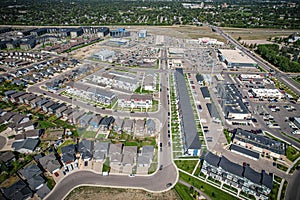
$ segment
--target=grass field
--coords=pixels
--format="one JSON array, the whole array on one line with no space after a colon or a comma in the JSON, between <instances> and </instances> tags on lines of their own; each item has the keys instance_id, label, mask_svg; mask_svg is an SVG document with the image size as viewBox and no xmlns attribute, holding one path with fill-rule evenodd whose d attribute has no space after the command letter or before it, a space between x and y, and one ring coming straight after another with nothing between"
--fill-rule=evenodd
<instances>
[{"instance_id":1,"label":"grass field","mask_svg":"<svg viewBox=\"0 0 300 200\"><path fill-rule=\"evenodd\" d=\"M190 190L191 189L186 186L180 183L177 183L174 188L175 188L176 191L181 198L182 199L187 200L191 200L195 199L191 196Z\"/></svg>"},{"instance_id":2,"label":"grass field","mask_svg":"<svg viewBox=\"0 0 300 200\"><path fill-rule=\"evenodd\" d=\"M179 168L191 174L193 171L198 161L199 160L176 160L174 161L178 168Z\"/></svg>"}]
</instances>

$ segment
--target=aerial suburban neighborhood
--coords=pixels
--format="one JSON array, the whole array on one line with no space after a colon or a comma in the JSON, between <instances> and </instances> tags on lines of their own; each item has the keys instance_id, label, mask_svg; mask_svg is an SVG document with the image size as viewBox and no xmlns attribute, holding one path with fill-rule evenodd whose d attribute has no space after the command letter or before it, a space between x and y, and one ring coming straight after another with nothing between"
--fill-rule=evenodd
<instances>
[{"instance_id":1,"label":"aerial suburban neighborhood","mask_svg":"<svg viewBox=\"0 0 300 200\"><path fill-rule=\"evenodd\" d=\"M230 1L196 1L188 3L161 1L137 2L116 2L95 22L95 6L102 11L109 5L100 0L101 10L93 0L88 1L83 5L94 6L87 12L76 18L72 18L70 13L64 17L54 12L52 22L43 18L49 14L42 7L39 14L41 21L37 22L27 1L13 2L0 0L7 9L0 18L0 102L0 199L18 200L37 199L58 200L67 199L123 199L226 199L259 200L300 199L300 59L299 14L279 15L280 20L287 19L285 27L271 17L275 29L270 29L265 18L261 16L259 28L252 20L244 26L235 21L229 22L221 12L224 22L215 17L205 18L218 10L225 13L236 12L236 6L240 6L241 12L253 12L254 19L257 15L253 6L263 3L259 1L250 5L242 1L235 4ZM274 1L274 5L268 3L261 8L265 13L272 7L280 13L282 8L291 11L300 5L291 1ZM84 1L55 1L46 3L51 8L71 13L67 5L77 9ZM32 19L32 24L22 18L23 15ZM121 6L118 15L111 10ZM31 6L41 6L36 0ZM16 22L12 20L11 15L16 15ZM61 2L67 3L59 9ZM149 10L158 14L154 17ZM200 15L193 17L198 10ZM56 21L60 16L63 21Z\"/></svg>"}]
</instances>

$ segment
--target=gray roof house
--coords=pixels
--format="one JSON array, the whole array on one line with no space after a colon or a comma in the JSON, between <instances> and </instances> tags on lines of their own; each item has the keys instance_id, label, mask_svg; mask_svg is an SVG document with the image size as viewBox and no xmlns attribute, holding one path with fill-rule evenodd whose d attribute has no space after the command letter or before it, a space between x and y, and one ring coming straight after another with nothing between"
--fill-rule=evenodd
<instances>
[{"instance_id":1,"label":"gray roof house","mask_svg":"<svg viewBox=\"0 0 300 200\"><path fill-rule=\"evenodd\" d=\"M147 134L153 135L153 133L154 135L156 130L155 127L156 125L154 120L152 119L147 119L146 122L146 128Z\"/></svg>"},{"instance_id":2,"label":"gray roof house","mask_svg":"<svg viewBox=\"0 0 300 200\"><path fill-rule=\"evenodd\" d=\"M107 155L108 155L109 147L110 143L108 142L102 142L96 141L94 144L94 150L93 157L96 162L99 161L104 161Z\"/></svg>"},{"instance_id":3,"label":"gray roof house","mask_svg":"<svg viewBox=\"0 0 300 200\"><path fill-rule=\"evenodd\" d=\"M142 119L138 119L137 121L136 119L135 126L135 134L138 135L143 135L144 131L145 121Z\"/></svg>"},{"instance_id":4,"label":"gray roof house","mask_svg":"<svg viewBox=\"0 0 300 200\"><path fill-rule=\"evenodd\" d=\"M12 148L16 151L20 153L33 153L33 152L39 143L39 139L26 138L25 140L21 141L17 141L12 144Z\"/></svg>"},{"instance_id":5,"label":"gray roof house","mask_svg":"<svg viewBox=\"0 0 300 200\"><path fill-rule=\"evenodd\" d=\"M117 143L119 144L110 144L109 151L109 156L113 155L114 154L122 154L122 152L123 144Z\"/></svg>"},{"instance_id":6,"label":"gray roof house","mask_svg":"<svg viewBox=\"0 0 300 200\"><path fill-rule=\"evenodd\" d=\"M4 189L3 188L3 192L6 198L13 200L25 200L32 197L33 194L31 190L26 185L22 180L18 180L18 181L14 183L10 186Z\"/></svg>"},{"instance_id":7,"label":"gray roof house","mask_svg":"<svg viewBox=\"0 0 300 200\"><path fill-rule=\"evenodd\" d=\"M134 120L130 119L124 119L123 130L124 131L128 133L132 133L133 130Z\"/></svg>"},{"instance_id":8,"label":"gray roof house","mask_svg":"<svg viewBox=\"0 0 300 200\"><path fill-rule=\"evenodd\" d=\"M123 149L123 153L122 164L123 166L127 165L131 165L131 166L136 162L137 150L137 146L124 146Z\"/></svg>"},{"instance_id":9,"label":"gray roof house","mask_svg":"<svg viewBox=\"0 0 300 200\"><path fill-rule=\"evenodd\" d=\"M37 176L34 176L26 181L28 182L30 188L34 191L40 189L43 185L45 183L45 179L40 175L35 175Z\"/></svg>"},{"instance_id":10,"label":"gray roof house","mask_svg":"<svg viewBox=\"0 0 300 200\"><path fill-rule=\"evenodd\" d=\"M110 127L114 122L115 121L114 117L110 116L110 117L103 118L100 123L100 128L105 131L110 129Z\"/></svg>"},{"instance_id":11,"label":"gray roof house","mask_svg":"<svg viewBox=\"0 0 300 200\"><path fill-rule=\"evenodd\" d=\"M43 186L36 191L36 194L42 199L44 199L50 192L50 190L46 184L43 185Z\"/></svg>"},{"instance_id":12,"label":"gray roof house","mask_svg":"<svg viewBox=\"0 0 300 200\"><path fill-rule=\"evenodd\" d=\"M41 174L42 174L42 172L40 168L35 164L31 163L31 164L27 166L20 170L19 171L19 172L22 176L23 177L27 180L31 179L32 177L37 176Z\"/></svg>"},{"instance_id":13,"label":"gray roof house","mask_svg":"<svg viewBox=\"0 0 300 200\"><path fill-rule=\"evenodd\" d=\"M120 118L116 118L114 124L114 131L118 132L122 132L122 129L124 120Z\"/></svg>"},{"instance_id":14,"label":"gray roof house","mask_svg":"<svg viewBox=\"0 0 300 200\"><path fill-rule=\"evenodd\" d=\"M75 146L72 144L65 146L61 148L62 156L62 161L66 164L68 164L74 162L76 160L75 151Z\"/></svg>"},{"instance_id":15,"label":"gray roof house","mask_svg":"<svg viewBox=\"0 0 300 200\"><path fill-rule=\"evenodd\" d=\"M89 123L90 127L96 129L100 128L99 127L100 121L101 123L102 117L98 115L97 116L93 116L93 117Z\"/></svg>"},{"instance_id":16,"label":"gray roof house","mask_svg":"<svg viewBox=\"0 0 300 200\"><path fill-rule=\"evenodd\" d=\"M50 153L52 154L49 154L39 159L39 162L43 168L51 173L54 173L58 171L61 167L61 166L60 162L59 162L54 154L55 153Z\"/></svg>"},{"instance_id":17,"label":"gray roof house","mask_svg":"<svg viewBox=\"0 0 300 200\"><path fill-rule=\"evenodd\" d=\"M93 142L90 140L83 139L80 143L79 141L78 147L78 151L80 154L82 159L85 161L91 160L93 152Z\"/></svg>"}]
</instances>

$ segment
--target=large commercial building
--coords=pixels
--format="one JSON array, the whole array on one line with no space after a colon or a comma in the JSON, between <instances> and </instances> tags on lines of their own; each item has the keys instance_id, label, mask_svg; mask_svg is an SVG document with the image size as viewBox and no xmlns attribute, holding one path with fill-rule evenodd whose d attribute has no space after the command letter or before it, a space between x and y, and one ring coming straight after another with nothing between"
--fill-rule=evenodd
<instances>
[{"instance_id":1,"label":"large commercial building","mask_svg":"<svg viewBox=\"0 0 300 200\"><path fill-rule=\"evenodd\" d=\"M225 49L219 49L218 51L220 60L221 60L223 63L224 61L229 68L250 67L257 67L258 65L256 62L239 50Z\"/></svg>"},{"instance_id":2,"label":"large commercial building","mask_svg":"<svg viewBox=\"0 0 300 200\"><path fill-rule=\"evenodd\" d=\"M283 94L277 89L270 89L262 88L254 89L254 88L249 91L253 94L253 97L257 98L261 98L265 99L264 98L268 99L271 98L280 99L284 98L284 94Z\"/></svg>"},{"instance_id":3,"label":"large commercial building","mask_svg":"<svg viewBox=\"0 0 300 200\"><path fill-rule=\"evenodd\" d=\"M195 156L199 156L201 151L201 144L199 140L199 136L197 130L195 121L192 108L190 103L190 99L184 77L182 68L177 68L175 72L175 78L176 88L177 98L179 110L179 117L181 118L180 122L182 134L184 137L183 136L184 146L184 152L186 155Z\"/></svg>"},{"instance_id":4,"label":"large commercial building","mask_svg":"<svg viewBox=\"0 0 300 200\"><path fill-rule=\"evenodd\" d=\"M264 171L260 172L262 173L257 172L248 166L243 167L243 166L237 164L232 162L225 157L224 156L220 157L210 152L205 155L201 171L207 178L211 177L216 180L220 181L224 184L235 188L244 192L248 194L252 194L259 199L267 200L268 196L271 191L273 187L273 174L268 174Z\"/></svg>"},{"instance_id":5,"label":"large commercial building","mask_svg":"<svg viewBox=\"0 0 300 200\"><path fill-rule=\"evenodd\" d=\"M110 32L110 36L113 37L117 38L122 37L126 37L130 36L130 32L126 30L124 29L126 28L119 28L116 30L111 30Z\"/></svg>"},{"instance_id":6,"label":"large commercial building","mask_svg":"<svg viewBox=\"0 0 300 200\"><path fill-rule=\"evenodd\" d=\"M234 84L218 84L217 87L218 94L221 99L220 104L222 108L225 118L233 120L244 120L249 119L251 118L251 114L245 105L242 100L242 96Z\"/></svg>"},{"instance_id":7,"label":"large commercial building","mask_svg":"<svg viewBox=\"0 0 300 200\"><path fill-rule=\"evenodd\" d=\"M103 61L109 61L107 60L111 59L115 56L115 52L110 50L104 49L100 51L94 54L93 53L93 58Z\"/></svg>"},{"instance_id":8,"label":"large commercial building","mask_svg":"<svg viewBox=\"0 0 300 200\"><path fill-rule=\"evenodd\" d=\"M272 139L264 136L262 135L255 134L251 132L238 128L239 129L235 129L233 135L232 140L234 144L242 146L259 153L262 155L277 158L281 158L285 157L285 152L286 148L284 143L279 142Z\"/></svg>"}]
</instances>

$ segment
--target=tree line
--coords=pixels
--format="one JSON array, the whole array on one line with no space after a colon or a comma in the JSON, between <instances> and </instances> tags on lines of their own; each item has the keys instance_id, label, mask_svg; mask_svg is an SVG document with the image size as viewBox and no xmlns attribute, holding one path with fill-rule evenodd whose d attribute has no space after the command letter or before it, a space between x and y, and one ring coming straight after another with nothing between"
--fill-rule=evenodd
<instances>
[{"instance_id":1,"label":"tree line","mask_svg":"<svg viewBox=\"0 0 300 200\"><path fill-rule=\"evenodd\" d=\"M281 54L281 50L277 44L261 44L257 46L256 52L262 56L262 58L263 58L272 64L277 67L282 71L287 72L300 72L300 63L291 60Z\"/></svg>"}]
</instances>

